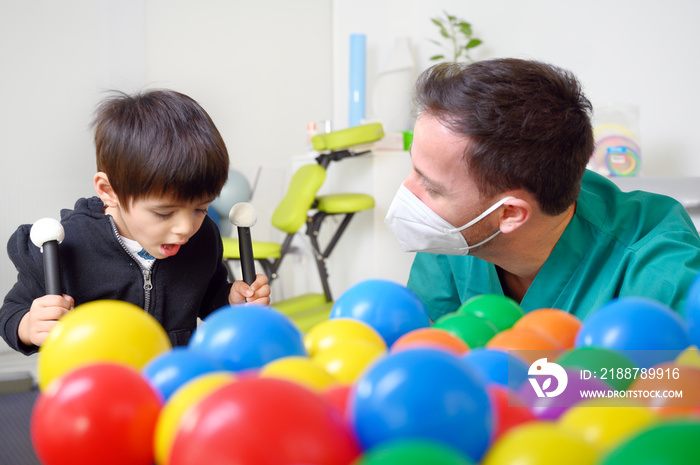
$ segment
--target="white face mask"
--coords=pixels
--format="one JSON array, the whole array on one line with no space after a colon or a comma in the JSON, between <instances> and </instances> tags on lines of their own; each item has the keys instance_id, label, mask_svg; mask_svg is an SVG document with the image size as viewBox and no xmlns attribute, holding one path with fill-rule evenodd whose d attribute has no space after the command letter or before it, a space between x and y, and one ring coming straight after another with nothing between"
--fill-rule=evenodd
<instances>
[{"instance_id":1,"label":"white face mask","mask_svg":"<svg viewBox=\"0 0 700 465\"><path fill-rule=\"evenodd\" d=\"M515 198L510 196L503 198L473 220L461 227L455 228L448 222L435 213L407 188L402 184L389 208L384 222L394 235L403 251L408 252L422 252L451 255L468 255L470 250L486 243L498 235L500 230L480 243L473 245L468 244L461 231L472 226L493 212L506 201Z\"/></svg>"}]
</instances>

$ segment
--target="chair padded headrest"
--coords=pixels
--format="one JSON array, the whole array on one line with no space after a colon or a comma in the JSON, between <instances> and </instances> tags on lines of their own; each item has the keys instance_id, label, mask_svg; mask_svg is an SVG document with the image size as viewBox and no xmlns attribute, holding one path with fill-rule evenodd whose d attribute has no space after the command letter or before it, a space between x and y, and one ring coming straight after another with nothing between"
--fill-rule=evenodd
<instances>
[{"instance_id":1,"label":"chair padded headrest","mask_svg":"<svg viewBox=\"0 0 700 465\"><path fill-rule=\"evenodd\" d=\"M312 137L312 142L314 150L321 151L331 151L343 149L357 145L361 145L376 141L384 137L385 134L381 123L371 123L340 130L316 135Z\"/></svg>"},{"instance_id":2,"label":"chair padded headrest","mask_svg":"<svg viewBox=\"0 0 700 465\"><path fill-rule=\"evenodd\" d=\"M291 180L286 194L273 213L271 223L278 229L289 234L295 233L306 223L308 211L314 203L316 198L316 194L325 180L326 176L326 169L317 164L309 164L303 166L296 171Z\"/></svg>"}]
</instances>

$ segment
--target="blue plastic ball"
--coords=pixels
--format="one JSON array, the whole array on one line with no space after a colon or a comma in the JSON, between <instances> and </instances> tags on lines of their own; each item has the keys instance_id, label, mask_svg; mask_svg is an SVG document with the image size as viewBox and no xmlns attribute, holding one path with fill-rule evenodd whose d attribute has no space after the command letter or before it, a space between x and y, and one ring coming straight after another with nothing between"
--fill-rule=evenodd
<instances>
[{"instance_id":1,"label":"blue plastic ball","mask_svg":"<svg viewBox=\"0 0 700 465\"><path fill-rule=\"evenodd\" d=\"M496 350L485 348L476 348L468 352L462 356L462 361L466 363L480 378L485 384L494 383L515 390L519 389L520 385L528 378L528 365L521 359L504 351Z\"/></svg>"},{"instance_id":2,"label":"blue plastic ball","mask_svg":"<svg viewBox=\"0 0 700 465\"><path fill-rule=\"evenodd\" d=\"M190 350L203 353L221 362L227 370L237 371L254 368L259 368L272 361L282 357L306 355L302 333L287 316L270 307L256 304L241 304L222 307L207 317L195 331L188 346Z\"/></svg>"},{"instance_id":3,"label":"blue plastic ball","mask_svg":"<svg viewBox=\"0 0 700 465\"><path fill-rule=\"evenodd\" d=\"M700 274L694 280L688 291L685 304L685 318L686 324L689 334L690 343L696 346L700 347Z\"/></svg>"},{"instance_id":4,"label":"blue plastic ball","mask_svg":"<svg viewBox=\"0 0 700 465\"><path fill-rule=\"evenodd\" d=\"M484 385L459 358L442 351L430 349L415 349L396 353L381 359L369 368L357 382L350 394L348 409L351 424L362 447L366 450L389 441L404 439L419 439L434 440L453 447L477 461L481 458L488 446L492 428L492 414L488 395Z\"/></svg>"},{"instance_id":5,"label":"blue plastic ball","mask_svg":"<svg viewBox=\"0 0 700 465\"><path fill-rule=\"evenodd\" d=\"M234 170L229 170L228 179L224 185L220 193L210 205L218 214L220 218L227 218L232 207L236 204L242 202L248 202L251 197L251 187L246 177L238 171Z\"/></svg>"},{"instance_id":6,"label":"blue plastic ball","mask_svg":"<svg viewBox=\"0 0 700 465\"><path fill-rule=\"evenodd\" d=\"M639 367L647 368L673 359L690 344L687 330L681 317L669 307L652 299L637 297L623 297L611 301L594 312L583 323L575 340L575 347L595 347L621 351Z\"/></svg>"},{"instance_id":7,"label":"blue plastic ball","mask_svg":"<svg viewBox=\"0 0 700 465\"><path fill-rule=\"evenodd\" d=\"M335 302L330 313L330 318L350 318L362 321L372 327L382 336L389 347L401 336L413 330L430 326L430 321L424 305L414 292L402 285L389 280L371 279L356 284L343 293Z\"/></svg>"},{"instance_id":8,"label":"blue plastic ball","mask_svg":"<svg viewBox=\"0 0 700 465\"><path fill-rule=\"evenodd\" d=\"M204 374L223 370L223 365L210 357L189 350L185 347L176 347L153 358L143 369L142 373L153 388L161 394L163 400L167 401L175 390L196 377Z\"/></svg>"}]
</instances>

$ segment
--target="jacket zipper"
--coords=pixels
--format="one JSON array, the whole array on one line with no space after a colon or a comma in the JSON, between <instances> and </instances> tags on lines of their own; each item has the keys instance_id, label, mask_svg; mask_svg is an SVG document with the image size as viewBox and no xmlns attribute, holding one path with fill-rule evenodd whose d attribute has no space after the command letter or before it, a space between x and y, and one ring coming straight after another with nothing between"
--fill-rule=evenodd
<instances>
[{"instance_id":1,"label":"jacket zipper","mask_svg":"<svg viewBox=\"0 0 700 465\"><path fill-rule=\"evenodd\" d=\"M108 216L115 236L118 242L128 255L134 260L141 270L144 282L143 286L144 292L144 309L147 313L149 310L151 298L151 291L153 287L152 280L152 272L144 267L125 245L117 229L116 225L112 216Z\"/></svg>"}]
</instances>

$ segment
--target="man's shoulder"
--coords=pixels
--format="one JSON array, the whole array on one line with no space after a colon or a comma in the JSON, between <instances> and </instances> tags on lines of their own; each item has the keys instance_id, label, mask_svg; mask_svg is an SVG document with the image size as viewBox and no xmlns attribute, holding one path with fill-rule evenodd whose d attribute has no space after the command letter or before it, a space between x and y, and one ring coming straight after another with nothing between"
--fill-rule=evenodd
<instances>
[{"instance_id":1,"label":"man's shoulder","mask_svg":"<svg viewBox=\"0 0 700 465\"><path fill-rule=\"evenodd\" d=\"M686 210L677 200L664 195L643 191L622 192L610 179L589 171L584 176L576 209L576 216L584 220L599 232L627 246L647 240L651 237L667 234L686 234L694 238L698 237L696 229Z\"/></svg>"}]
</instances>

